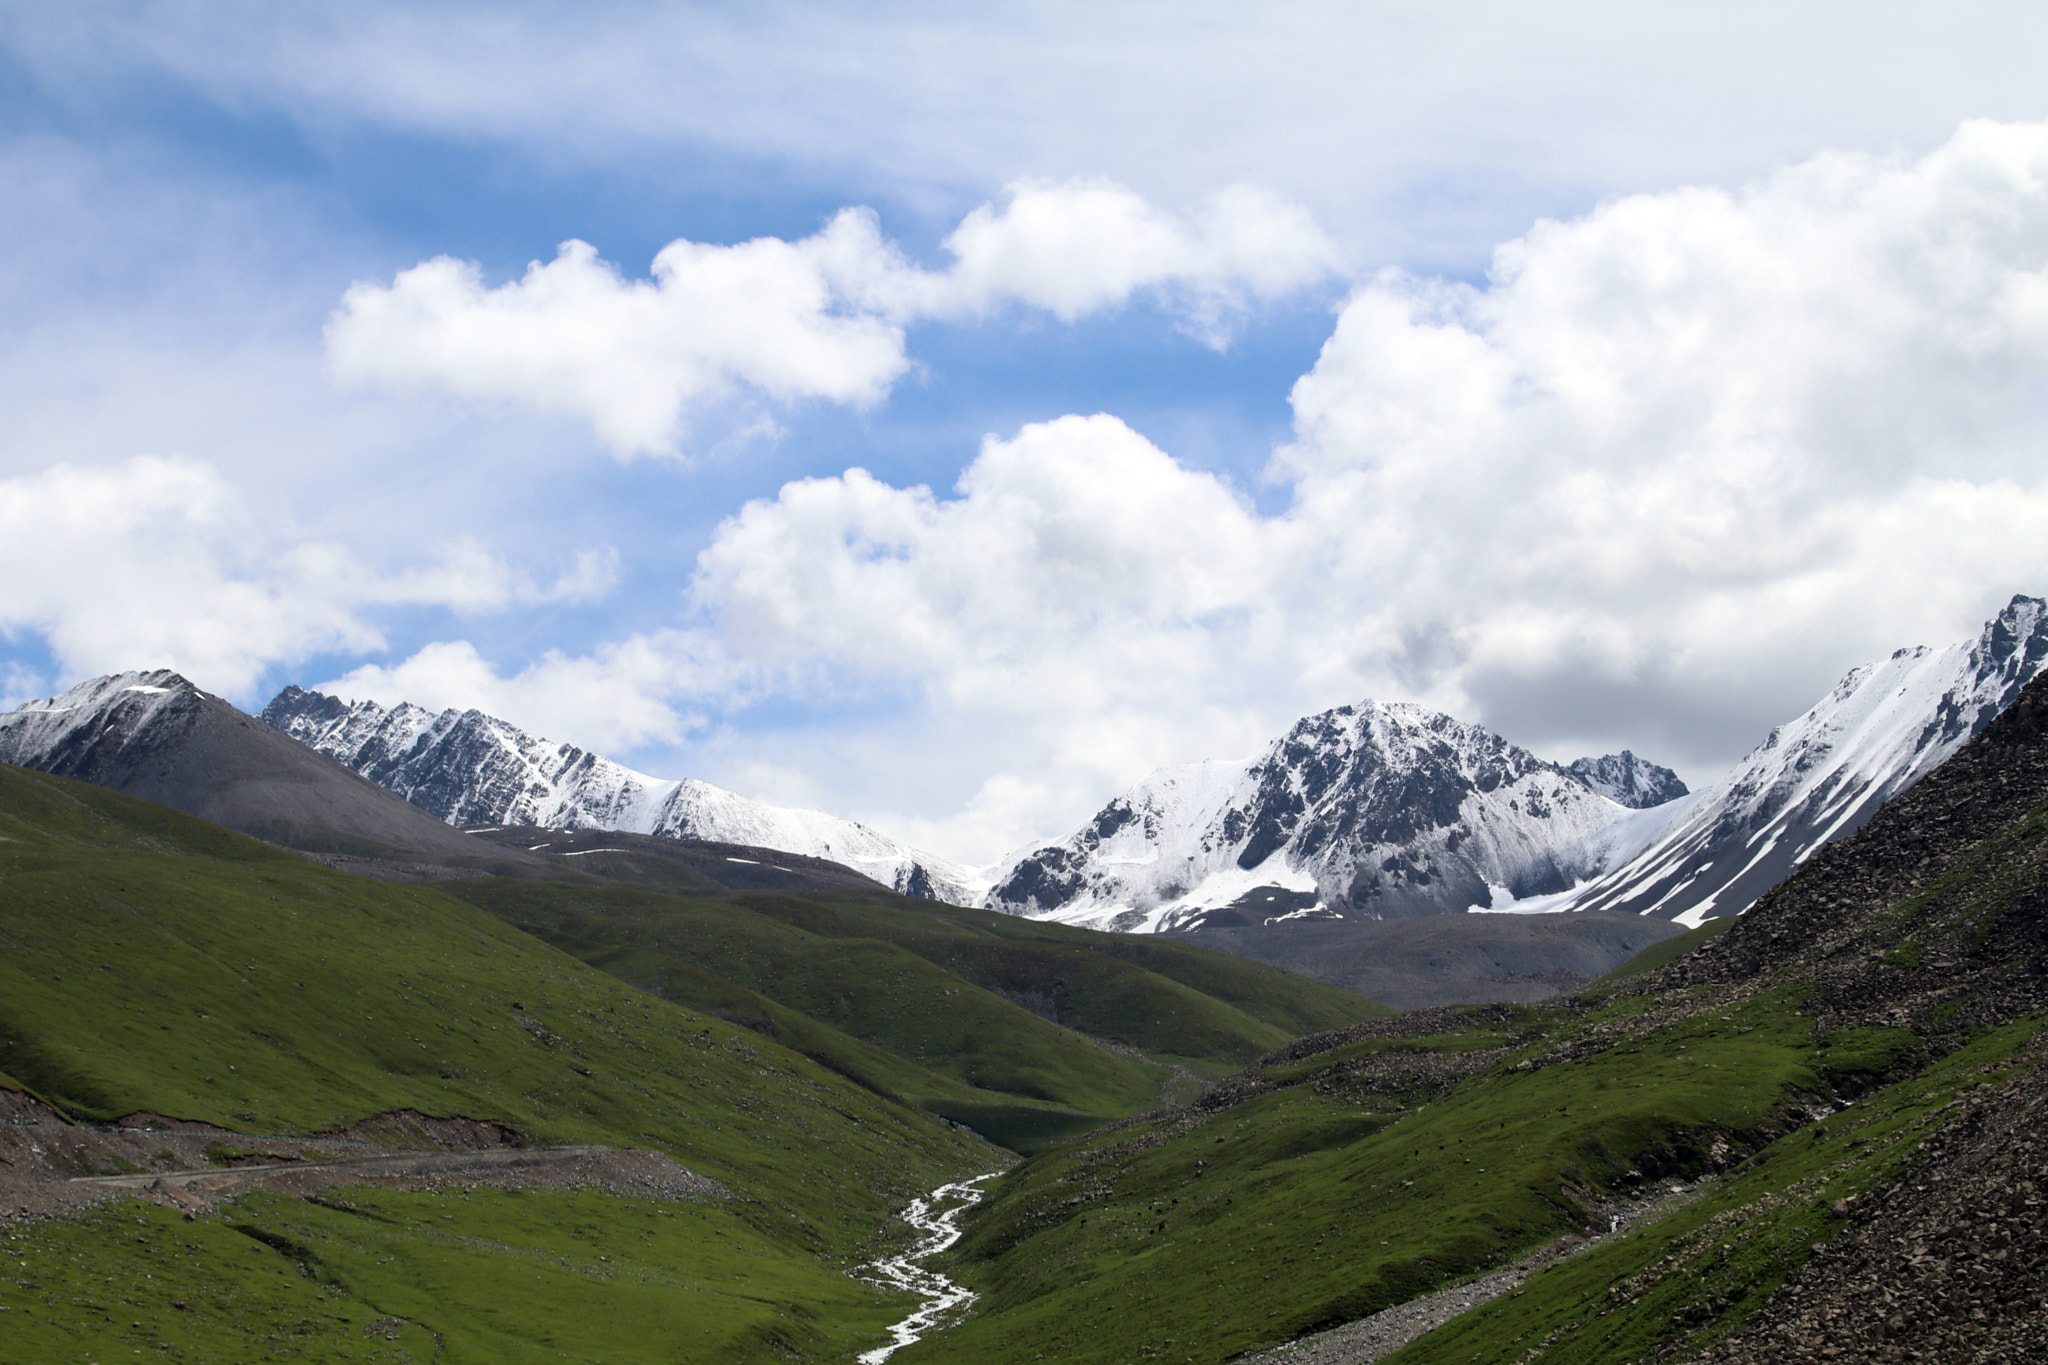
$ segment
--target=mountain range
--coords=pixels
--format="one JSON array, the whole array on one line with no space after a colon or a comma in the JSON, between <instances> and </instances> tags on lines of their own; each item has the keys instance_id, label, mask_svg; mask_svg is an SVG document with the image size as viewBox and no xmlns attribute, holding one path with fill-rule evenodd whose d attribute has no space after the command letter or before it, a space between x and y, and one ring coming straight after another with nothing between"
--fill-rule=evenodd
<instances>
[{"instance_id":1,"label":"mountain range","mask_svg":"<svg viewBox=\"0 0 2048 1365\"><path fill-rule=\"evenodd\" d=\"M541 739L484 713L349 701L290 686L263 710L265 721L453 825L599 829L755 845L840 862L902 893L1111 931L1225 935L1232 950L1264 955L1251 940L1293 941L1311 921L1378 921L1489 910L1643 913L1685 925L1739 911L1821 845L1852 830L1987 724L2048 659L2048 621L2041 599L2018 596L1970 641L1942 649L1912 648L1850 671L1824 699L1771 733L1726 775L1695 794L1670 770L1628 752L1556 764L1488 730L1412 704L1365 701L1304 718L1252 758L1163 767L1112 799L1073 833L978 870L914 848L853 820L756 802L698 781L654 778L572 745Z\"/></svg>"},{"instance_id":2,"label":"mountain range","mask_svg":"<svg viewBox=\"0 0 2048 1365\"><path fill-rule=\"evenodd\" d=\"M1487 730L1414 705L1367 702L1305 718L1253 759L1162 768L1110 802L1068 837L999 866L988 903L1000 909L1102 928L1163 932L1232 929L1245 952L1244 932L1313 919L1373 920L1489 909L1615 911L1694 923L1740 912L1824 843L1857 829L1878 807L1938 765L2008 705L2048 658L2048 603L2021 595L1984 626L1975 640L1941 649L1912 648L1850 671L1825 698L1769 735L1715 784L1690 794L1672 773L1626 754L1562 765L1545 762Z\"/></svg>"},{"instance_id":3,"label":"mountain range","mask_svg":"<svg viewBox=\"0 0 2048 1365\"><path fill-rule=\"evenodd\" d=\"M115 674L81 683L58 696L31 702L0 716L0 760L130 793L277 844L328 858L477 870L535 864L520 850L497 848L467 837L388 791L264 725L168 669Z\"/></svg>"},{"instance_id":4,"label":"mountain range","mask_svg":"<svg viewBox=\"0 0 2048 1365\"><path fill-rule=\"evenodd\" d=\"M542 739L474 709L433 712L406 702L387 708L369 700L350 702L294 686L285 688L260 714L270 725L456 827L529 826L607 830L771 848L841 863L904 895L962 905L977 904L984 888L971 869L910 847L857 822L814 811L768 805L694 779L669 780L649 776L573 745Z\"/></svg>"},{"instance_id":5,"label":"mountain range","mask_svg":"<svg viewBox=\"0 0 2048 1365\"><path fill-rule=\"evenodd\" d=\"M987 1194L941 1267L979 1296L969 1317L908 1349L906 1361L1083 1362L1365 1359L1527 1365L2040 1359L2048 1347L2048 1230L2036 1208L2048 1178L2048 682L2039 673L2042 603L2019 598L1973 643L1862 668L1720 783L1644 807L1663 780L1637 761L1552 766L1449 717L1368 704L1333 711L1213 810L1248 812L1219 876L1386 840L1441 854L1396 864L1408 914L1321 901L1264 913L1250 890L1160 933L1112 933L898 895L854 870L759 846L538 824L454 827L167 672L117 675L0 718L3 752L101 785L0 764L0 1358L339 1358L844 1360L883 1342L911 1296L846 1274L907 1239L892 1213L976 1171ZM1392 1014L1355 994L1199 947L1240 935L1390 957L1404 940L1447 956L1475 948L1441 931L1563 936L1614 925L1652 935L1648 949L1598 981L1559 971L1541 1003L1464 1004ZM1425 892L1456 870L1441 813L1481 808L1461 783L1508 804L1470 866L1554 882L1512 831L1656 825L1618 866L1666 864L1720 888L1691 931L1658 913L1431 914ZM1797 866L1738 918L1744 875L1789 845ZM1364 790L1367 815L1347 824L1314 784ZM264 844L166 806L200 807L265 833ZM1613 870L1547 896L1569 904ZM1347 759L1309 775L1322 743Z\"/></svg>"},{"instance_id":6,"label":"mountain range","mask_svg":"<svg viewBox=\"0 0 2048 1365\"><path fill-rule=\"evenodd\" d=\"M1853 830L1988 723L2048 659L2048 613L2040 599L2017 597L1971 641L1944 649L1912 648L1850 671L1821 702L1775 730L1729 773L1699 792L1632 752L1550 763L1484 728L1412 704L1366 701L1305 718L1251 759L1164 767L1112 800L1072 835L978 870L926 853L852 820L758 802L698 781L657 779L575 746L539 738L481 712L378 705L288 686L263 711L264 726L170 672L112 675L0 717L0 759L112 785L378 875L446 875L553 858L625 859L623 849L544 849L560 830L631 835L643 875L665 876L657 849L688 846L691 867L727 885L829 880L829 873L773 869L747 849L840 866L904 895L1101 930L1167 935L1306 973L1404 1008L1455 999L1531 1000L1574 987L1680 928L1741 910L1820 846ZM1469 910L1567 911L1572 915L1467 915Z\"/></svg>"}]
</instances>

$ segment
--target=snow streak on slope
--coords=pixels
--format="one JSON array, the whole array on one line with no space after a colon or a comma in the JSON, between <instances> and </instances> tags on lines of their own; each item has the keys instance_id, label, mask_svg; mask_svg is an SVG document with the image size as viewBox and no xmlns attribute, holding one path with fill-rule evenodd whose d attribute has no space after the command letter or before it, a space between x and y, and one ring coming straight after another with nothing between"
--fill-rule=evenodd
<instances>
[{"instance_id":1,"label":"snow streak on slope","mask_svg":"<svg viewBox=\"0 0 2048 1365\"><path fill-rule=\"evenodd\" d=\"M1881 804L1925 775L1994 719L2041 668L2048 646L2048 603L2017 596L1971 643L1934 651L1924 647L1899 651L1885 661L1853 669L1824 700L1775 731L1720 781L1701 792L1686 814L1635 857L1602 876L1572 901L1571 908L1654 914L1688 924L1741 912L1819 847L1862 826Z\"/></svg>"},{"instance_id":2,"label":"snow streak on slope","mask_svg":"<svg viewBox=\"0 0 2048 1365\"><path fill-rule=\"evenodd\" d=\"M1260 755L1248 761L1203 763L1160 769L1106 807L1068 839L1015 858L998 871L990 907L1099 928L1158 931L1220 921L1212 912L1227 909L1236 924L1310 915L1384 917L1461 911L1490 903L1497 889L1516 899L1563 892L1646 842L1638 826L1657 819L1610 800L1570 771L1543 761L1482 728L1412 704L1366 702L1305 718ZM1587 763L1634 782L1636 760L1616 756ZM1684 788L1668 771L1642 765L1648 782ZM1615 837L1626 828L1634 846L1618 850Z\"/></svg>"},{"instance_id":3,"label":"snow streak on slope","mask_svg":"<svg viewBox=\"0 0 2048 1365\"><path fill-rule=\"evenodd\" d=\"M121 673L86 681L53 698L32 701L0 717L0 761L47 770L60 764L62 754L109 741L118 747L156 729L159 713L184 708L187 696L199 691L178 673L165 669Z\"/></svg>"},{"instance_id":4,"label":"snow streak on slope","mask_svg":"<svg viewBox=\"0 0 2048 1365\"><path fill-rule=\"evenodd\" d=\"M963 905L977 904L987 885L973 870L904 845L864 825L820 812L766 805L696 780L664 780L631 770L599 755L529 735L508 723L473 710L433 713L406 702L389 708L288 687L262 712L265 721L455 826L520 824L615 831L757 846L832 860L907 895Z\"/></svg>"}]
</instances>

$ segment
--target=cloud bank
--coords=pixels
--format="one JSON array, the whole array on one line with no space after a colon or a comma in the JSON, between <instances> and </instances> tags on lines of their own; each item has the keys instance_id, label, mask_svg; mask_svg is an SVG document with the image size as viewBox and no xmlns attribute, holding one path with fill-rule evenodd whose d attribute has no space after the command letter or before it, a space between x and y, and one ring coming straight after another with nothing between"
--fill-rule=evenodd
<instances>
[{"instance_id":1,"label":"cloud bank","mask_svg":"<svg viewBox=\"0 0 2048 1365\"><path fill-rule=\"evenodd\" d=\"M507 673L459 642L348 675L361 694L485 706L544 733L599 746L688 742L696 770L831 773L806 797L972 859L1066 826L1155 763L1245 753L1301 713L1370 695L1436 703L1558 757L1624 745L1696 773L1734 756L1856 662L1907 644L1958 640L2012 592L2048 589L2048 124L1971 123L1920 159L1825 154L1733 190L1692 187L1618 197L1500 245L1480 283L1390 271L1346 297L1315 365L1293 386L1294 437L1271 455L1267 511L1224 476L1191 467L1108 413L1033 423L985 441L951 489L902 486L860 470L794 481L726 517L697 561L685 609L673 623ZM857 405L900 381L916 321L1011 307L1076 317L1153 289L1190 322L1320 277L1330 259L1271 202L1171 217L1100 181L1027 187L959 224L943 271L913 266L856 210L802 241L677 246L651 281L631 281L576 253L495 289L454 265L350 295L329 359L367 383L421 382L478 400L550 407L604 427L618 450L665 449L701 405L733 392ZM0 629L40 631L80 671L174 661L226 690L276 659L380 648L379 613L407 602L484 612L608 582L603 558L547 587L458 542L409 570L369 569L339 547L274 532L203 464L145 460L107 469L61 468L0 483ZM758 286L759 325L796 339L771 355L705 320ZM1255 244L1270 237L1301 246L1273 275Z\"/></svg>"},{"instance_id":2,"label":"cloud bank","mask_svg":"<svg viewBox=\"0 0 2048 1365\"><path fill-rule=\"evenodd\" d=\"M1728 184L1821 146L1929 147L1966 114L2035 118L2048 10L2010 0L1954 0L1940 7L1858 0L1663 6L1584 0L1528 5L1179 4L1166 24L1155 7L1048 0L974 5L675 4L454 0L427 6L384 0L308 0L272 7L138 0L132 3L0 7L0 35L26 68L59 89L188 83L221 108L255 110L323 137L360 127L507 151L546 172L564 165L668 176L703 152L782 182L832 183L858 201L971 207L1002 177L1096 169L1163 201L1183 203L1227 180L1255 179L1308 206L1365 258L1465 271L1533 217L1617 191L1689 182Z\"/></svg>"},{"instance_id":3,"label":"cloud bank","mask_svg":"<svg viewBox=\"0 0 2048 1365\"><path fill-rule=\"evenodd\" d=\"M809 399L861 408L880 400L909 367L904 327L919 320L961 318L1011 304L1042 309L1067 322L1154 290L1213 346L1226 343L1230 321L1252 301L1272 299L1325 279L1339 267L1336 249L1305 211L1248 186L1214 195L1191 219L1169 214L1106 180L1013 183L1002 205L978 207L945 241L953 266L932 272L908 262L867 209L842 210L817 234L794 242L766 237L724 247L677 239L656 254L649 280L627 279L585 242L572 240L516 281L488 287L477 265L440 256L400 272L388 286L360 282L349 289L326 329L328 371L342 385L444 390L469 401L529 407L582 418L617 455L675 453L692 413L738 393L789 403Z\"/></svg>"},{"instance_id":4,"label":"cloud bank","mask_svg":"<svg viewBox=\"0 0 2048 1365\"><path fill-rule=\"evenodd\" d=\"M617 574L616 556L609 550L587 552L553 584L540 585L470 541L451 541L425 563L394 572L377 570L341 544L303 537L268 508L254 506L211 467L191 460L142 456L111 467L55 466L38 474L0 480L0 632L37 631L69 677L161 665L185 671L210 688L241 695L273 664L328 651L372 652L387 645L373 618L379 608L438 607L461 613L492 612L516 606L592 599L609 590ZM18 697L30 682L17 672L4 685Z\"/></svg>"},{"instance_id":5,"label":"cloud bank","mask_svg":"<svg viewBox=\"0 0 2048 1365\"><path fill-rule=\"evenodd\" d=\"M1745 188L1632 195L1503 245L1482 287L1389 273L1358 289L1293 398L1298 434L1271 465L1294 495L1285 513L1264 517L1216 477L1186 468L1111 417L1067 418L986 443L949 498L883 485L862 472L796 482L728 519L700 560L697 599L743 654L822 677L916 686L940 729L989 734L974 760L995 782L1038 784L1044 829L1082 787L1102 795L1151 764L1245 749L1298 713L1371 694L1426 699L1544 748L1622 740L1692 766L1727 761L1856 662L1899 645L1960 639L2009 593L2048 585L2048 126L1973 123L1917 162L1824 155Z\"/></svg>"}]
</instances>

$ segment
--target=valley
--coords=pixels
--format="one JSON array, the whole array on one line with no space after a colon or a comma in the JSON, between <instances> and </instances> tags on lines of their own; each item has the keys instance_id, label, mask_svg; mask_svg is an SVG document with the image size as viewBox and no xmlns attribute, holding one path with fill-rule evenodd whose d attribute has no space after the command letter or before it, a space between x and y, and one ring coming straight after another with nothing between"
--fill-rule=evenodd
<instances>
[{"instance_id":1,"label":"valley","mask_svg":"<svg viewBox=\"0 0 2048 1365\"><path fill-rule=\"evenodd\" d=\"M2048 5L1241 4L564 0L0 1L0 1333L4 1365L2048 1365L2048 115L2040 110Z\"/></svg>"},{"instance_id":2,"label":"valley","mask_svg":"<svg viewBox=\"0 0 2048 1365\"><path fill-rule=\"evenodd\" d=\"M1861 681L1804 721L1790 787L1748 778L1665 802L1681 843L1722 790L1747 792L1751 845L1770 848L1789 811L1827 833L1744 915L1345 913L1214 907L1170 932L1117 932L913 895L816 853L663 833L504 822L457 828L169 674L116 675L67 702L0 716L0 745L55 772L0 765L0 1260L0 1358L509 1360L1130 1361L1739 1361L1771 1356L2028 1360L2041 1349L2048 1257L2032 1213L2048 1175L2033 1116L2048 1097L2040 1013L2048 1001L2048 698L2027 605L1955 662L1932 730L1915 701L1874 729L1851 714ZM1547 766L1467 733L1515 794L1576 780L1581 804L1670 793L1648 764ZM928 1201L970 1179L983 1197L934 1223Z\"/></svg>"},{"instance_id":3,"label":"valley","mask_svg":"<svg viewBox=\"0 0 2048 1365\"><path fill-rule=\"evenodd\" d=\"M650 1333L695 1342L718 1359L824 1358L881 1339L916 1299L845 1276L904 1237L892 1211L947 1181L1003 1168L1017 1156L943 1114L950 1107L1026 1149L1152 1107L1186 1075L1218 1076L1303 1030L1384 1014L1373 1002L1251 962L913 901L813 870L806 896L728 888L664 857L614 866L616 884L565 858L553 883L514 859L511 878L371 880L116 791L0 766L0 1092L15 1097L0 1139L8 1246L21 1273L0 1279L0 1359L38 1360L135 1342L198 1359L246 1359L254 1341L289 1358L549 1358L573 1340L587 1359L634 1359ZM500 1302L531 1265L535 1298ZM370 861L406 873L423 865L396 858Z\"/></svg>"}]
</instances>

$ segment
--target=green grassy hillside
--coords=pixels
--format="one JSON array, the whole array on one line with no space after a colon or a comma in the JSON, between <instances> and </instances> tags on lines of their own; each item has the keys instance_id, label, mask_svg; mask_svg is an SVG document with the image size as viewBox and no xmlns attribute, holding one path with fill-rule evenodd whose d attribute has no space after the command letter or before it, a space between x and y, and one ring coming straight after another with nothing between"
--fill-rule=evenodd
<instances>
[{"instance_id":1,"label":"green grassy hillside","mask_svg":"<svg viewBox=\"0 0 2048 1365\"><path fill-rule=\"evenodd\" d=\"M1742 1135L1768 1122L1789 1089L1820 1085L1808 1025L1785 999L1769 999L1740 1018L1666 1032L1641 1048L1603 1050L1568 1068L1519 1069L1522 1062L1601 1026L1573 1010L1499 1006L1443 1013L1419 1036L1402 1027L1298 1060L1276 1059L1192 1114L1129 1126L1032 1160L1009 1177L963 1247L964 1276L988 1294L987 1312L926 1351L930 1359L1123 1361L1172 1338L1198 1360L1215 1360L1397 1304L1436 1284L1486 1270L1584 1223L1584 1190L1620 1181L1640 1152L1710 1145L1706 1134Z\"/></svg>"},{"instance_id":2,"label":"green grassy hillside","mask_svg":"<svg viewBox=\"0 0 2048 1365\"><path fill-rule=\"evenodd\" d=\"M847 1281L836 1269L909 1195L1002 1158L970 1135L882 1097L751 1031L655 999L437 891L353 878L145 801L15 768L0 767L0 1073L76 1119L103 1120L146 1111L250 1133L316 1134L397 1109L494 1121L543 1142L648 1147L727 1184L735 1196L691 1212L699 1232L653 1238L644 1270L690 1279L704 1323L732 1321L735 1359L836 1351L850 1330L871 1337L896 1300ZM520 1317L492 1288L515 1265L556 1264L567 1237L598 1196L534 1195L523 1205L532 1228L514 1237L475 1209L449 1220L451 1295L440 1309L412 1292L419 1314L399 1313L445 1339L490 1340L486 1311ZM226 1332L240 1313L284 1312L302 1262L352 1266L330 1284L309 1270L320 1296L366 1308L402 1298L399 1270L363 1270L359 1250L388 1232L354 1215L324 1224L291 1200L244 1215L275 1254L278 1218L304 1218L325 1250L270 1258L221 1313ZM72 1270L35 1282L38 1320L72 1343L100 1340L98 1318L61 1288L101 1253L81 1253ZM623 1270L553 1330L596 1332L629 1304ZM34 1234L49 1248L95 1234L52 1226ZM392 1220L423 1219L414 1196L396 1196ZM482 1347L468 1358L509 1359L515 1354ZM197 1315L178 1320L204 1338Z\"/></svg>"},{"instance_id":3,"label":"green grassy hillside","mask_svg":"<svg viewBox=\"0 0 2048 1365\"><path fill-rule=\"evenodd\" d=\"M675 1000L764 1030L840 1072L1025 1151L1159 1105L1168 1062L1217 1077L1304 1031L1385 1015L1385 1008L1350 993L1259 964L1177 944L1153 944L878 893L684 894L508 880L445 883L443 888L621 978Z\"/></svg>"},{"instance_id":4,"label":"green grassy hillside","mask_svg":"<svg viewBox=\"0 0 2048 1365\"><path fill-rule=\"evenodd\" d=\"M887 1339L886 1326L906 1312L900 1297L879 1294L824 1259L792 1254L786 1243L716 1205L623 1199L590 1192L478 1190L420 1194L357 1189L303 1201L269 1193L246 1194L217 1216L189 1222L171 1210L131 1200L69 1220L18 1227L0 1242L11 1259L0 1280L0 1363L25 1365L84 1359L260 1360L524 1365L528 1362L784 1362L796 1359L841 1361Z\"/></svg>"}]
</instances>

